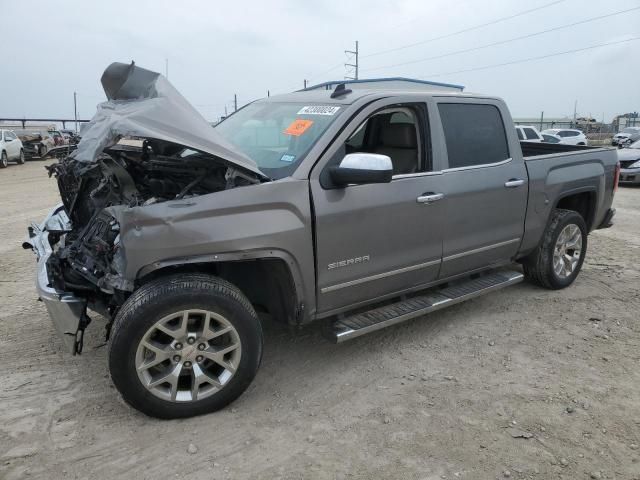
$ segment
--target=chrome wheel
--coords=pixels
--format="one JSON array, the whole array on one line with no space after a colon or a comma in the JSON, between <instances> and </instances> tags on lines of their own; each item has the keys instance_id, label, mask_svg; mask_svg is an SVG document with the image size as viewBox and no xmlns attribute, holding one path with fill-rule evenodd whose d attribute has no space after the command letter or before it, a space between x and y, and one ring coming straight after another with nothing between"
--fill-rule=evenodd
<instances>
[{"instance_id":1,"label":"chrome wheel","mask_svg":"<svg viewBox=\"0 0 640 480\"><path fill-rule=\"evenodd\" d=\"M180 311L164 317L147 330L137 348L135 361L138 377L145 388L154 395L165 400L176 402L189 402L203 399L221 390L233 377L239 364L241 355L241 345L238 333L231 323L223 316L214 312L196 309Z\"/></svg>"},{"instance_id":2,"label":"chrome wheel","mask_svg":"<svg viewBox=\"0 0 640 480\"><path fill-rule=\"evenodd\" d=\"M578 226L574 224L568 224L563 229L557 239L554 250L553 263L554 272L558 277L563 279L571 276L576 269L580 259L582 250L582 232Z\"/></svg>"}]
</instances>

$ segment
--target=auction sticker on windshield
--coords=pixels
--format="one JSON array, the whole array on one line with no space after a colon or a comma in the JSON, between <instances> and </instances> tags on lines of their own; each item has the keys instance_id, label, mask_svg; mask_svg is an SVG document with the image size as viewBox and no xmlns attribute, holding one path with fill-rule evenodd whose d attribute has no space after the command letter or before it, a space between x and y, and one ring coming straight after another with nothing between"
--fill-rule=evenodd
<instances>
[{"instance_id":1,"label":"auction sticker on windshield","mask_svg":"<svg viewBox=\"0 0 640 480\"><path fill-rule=\"evenodd\" d=\"M305 106L296 113L299 115L327 115L331 116L335 114L340 108L339 106Z\"/></svg>"},{"instance_id":2,"label":"auction sticker on windshield","mask_svg":"<svg viewBox=\"0 0 640 480\"><path fill-rule=\"evenodd\" d=\"M284 130L284 134L295 136L299 136L303 134L315 123L311 120L300 119L296 119L288 126L286 130Z\"/></svg>"}]
</instances>

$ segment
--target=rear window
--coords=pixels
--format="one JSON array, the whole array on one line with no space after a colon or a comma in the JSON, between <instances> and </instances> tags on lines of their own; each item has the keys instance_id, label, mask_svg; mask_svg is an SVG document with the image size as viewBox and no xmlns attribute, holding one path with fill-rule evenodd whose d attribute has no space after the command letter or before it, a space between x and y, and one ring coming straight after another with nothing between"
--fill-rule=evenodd
<instances>
[{"instance_id":1,"label":"rear window","mask_svg":"<svg viewBox=\"0 0 640 480\"><path fill-rule=\"evenodd\" d=\"M524 136L521 129L520 128L516 128L517 135L519 140L524 140Z\"/></svg>"},{"instance_id":2,"label":"rear window","mask_svg":"<svg viewBox=\"0 0 640 480\"><path fill-rule=\"evenodd\" d=\"M443 103L438 105L440 115L444 131L449 163L449 168L454 168L490 164L506 160L509 156L506 133L501 115L497 107L493 105Z\"/></svg>"},{"instance_id":3,"label":"rear window","mask_svg":"<svg viewBox=\"0 0 640 480\"><path fill-rule=\"evenodd\" d=\"M539 138L536 132L531 128L524 128L524 132L526 136L527 139L539 139Z\"/></svg>"}]
</instances>

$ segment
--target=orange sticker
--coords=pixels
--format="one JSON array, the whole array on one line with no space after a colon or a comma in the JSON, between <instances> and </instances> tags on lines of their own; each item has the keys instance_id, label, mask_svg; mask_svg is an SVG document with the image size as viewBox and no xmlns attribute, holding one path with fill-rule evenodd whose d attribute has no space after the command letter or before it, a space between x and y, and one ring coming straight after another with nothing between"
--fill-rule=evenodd
<instances>
[{"instance_id":1,"label":"orange sticker","mask_svg":"<svg viewBox=\"0 0 640 480\"><path fill-rule=\"evenodd\" d=\"M300 136L313 125L313 120L297 119L290 124L284 132L284 134L296 136Z\"/></svg>"}]
</instances>

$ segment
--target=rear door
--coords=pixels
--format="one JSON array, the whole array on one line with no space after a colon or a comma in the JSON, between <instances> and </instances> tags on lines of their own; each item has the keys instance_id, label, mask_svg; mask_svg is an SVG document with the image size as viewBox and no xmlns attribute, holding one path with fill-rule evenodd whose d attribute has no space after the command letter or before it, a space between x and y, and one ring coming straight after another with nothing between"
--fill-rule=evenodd
<instances>
[{"instance_id":1,"label":"rear door","mask_svg":"<svg viewBox=\"0 0 640 480\"><path fill-rule=\"evenodd\" d=\"M441 180L444 195L445 215L443 257L440 279L498 264L508 262L517 252L523 235L528 186L526 168L515 138L510 147L504 124L511 125L511 118L501 102L481 99L447 99L439 100L437 106L446 144L446 167Z\"/></svg>"},{"instance_id":2,"label":"rear door","mask_svg":"<svg viewBox=\"0 0 640 480\"><path fill-rule=\"evenodd\" d=\"M437 279L441 262L443 209L442 202L437 201L442 174L434 171L431 152L430 119L425 103L414 101L410 97L403 101L399 99L378 101L363 110L348 124L323 157L324 162L315 167L310 176L312 203L315 215L316 262L318 313L326 314L414 289ZM390 183L347 186L335 189L329 182L328 167L339 164L345 154L357 152L376 153L390 156L396 173ZM416 134L415 142L406 135L408 124L415 124ZM428 203L420 199L433 194L436 201ZM410 158L415 158L415 166L410 166Z\"/></svg>"}]
</instances>

